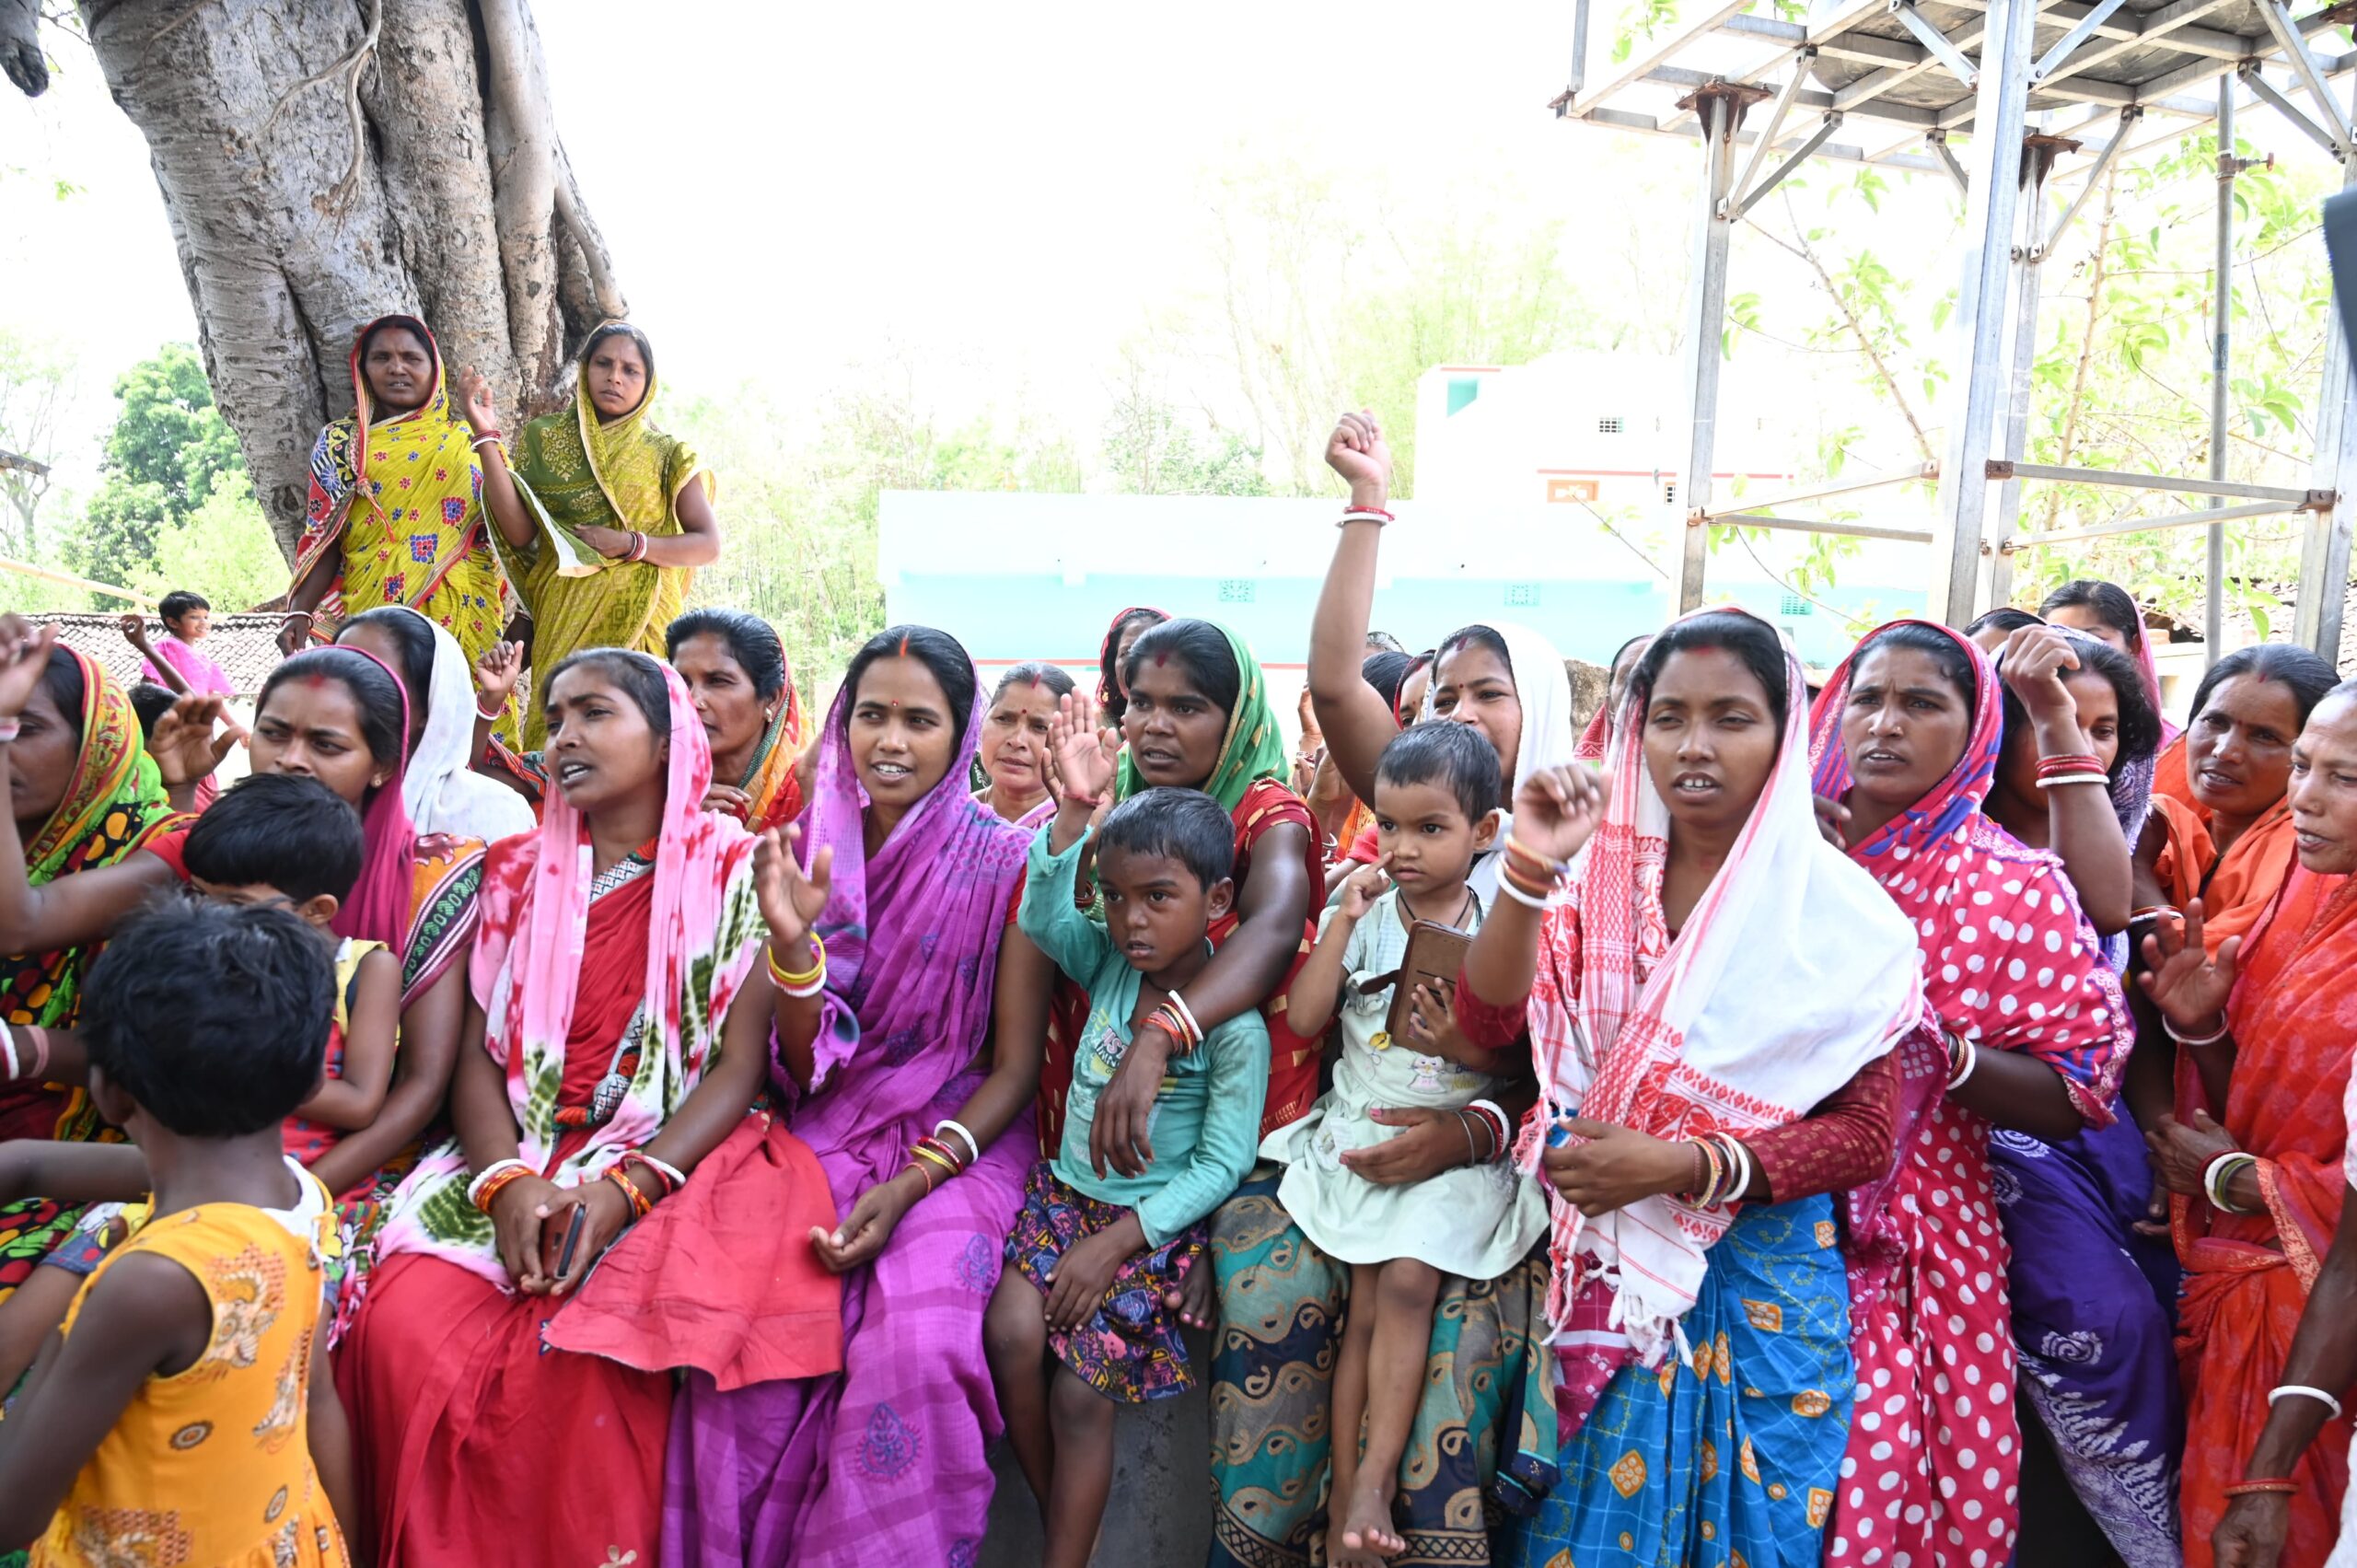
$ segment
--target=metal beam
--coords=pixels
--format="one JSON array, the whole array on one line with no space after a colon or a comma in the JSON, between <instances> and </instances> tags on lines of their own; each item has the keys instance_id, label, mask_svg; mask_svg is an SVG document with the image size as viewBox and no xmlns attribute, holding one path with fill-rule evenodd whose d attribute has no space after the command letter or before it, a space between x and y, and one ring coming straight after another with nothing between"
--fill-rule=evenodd
<instances>
[{"instance_id":1,"label":"metal beam","mask_svg":"<svg viewBox=\"0 0 2357 1568\"><path fill-rule=\"evenodd\" d=\"M2157 47L2228 62L2240 60L2250 52L2248 42L2235 34L2191 25L2231 4L2233 0L2180 0L2137 19L2139 32L2134 38L2084 47L2042 75L2038 86L2049 91L2060 81L2096 68L2121 55Z\"/></svg>"},{"instance_id":2,"label":"metal beam","mask_svg":"<svg viewBox=\"0 0 2357 1568\"><path fill-rule=\"evenodd\" d=\"M1925 139L1954 182L1959 192L1968 192L1968 181L1965 170L1948 145L1945 133L1935 132L1927 135Z\"/></svg>"},{"instance_id":3,"label":"metal beam","mask_svg":"<svg viewBox=\"0 0 2357 1568\"><path fill-rule=\"evenodd\" d=\"M1760 497L1745 496L1722 514L1689 507L1688 519L1713 522L1728 520L1739 511L1756 512L1794 504L1937 477L1937 464L1929 462L1908 468L1881 470L1854 478L1812 484Z\"/></svg>"},{"instance_id":4,"label":"metal beam","mask_svg":"<svg viewBox=\"0 0 2357 1568\"><path fill-rule=\"evenodd\" d=\"M2247 62L2240 70L2240 77L2250 86L2257 96L2274 108L2291 125L2314 140L2336 159L2346 160L2347 153L2341 143L2330 130L2312 120L2285 95L2265 80L2256 62Z\"/></svg>"},{"instance_id":5,"label":"metal beam","mask_svg":"<svg viewBox=\"0 0 2357 1568\"><path fill-rule=\"evenodd\" d=\"M2040 230L2045 219L2045 179L2050 172L2050 153L2033 154L2026 145L2025 157L2029 179L2020 204L2019 233L2013 280L2016 293L2008 344L2005 408L1997 447L2011 460L2026 452L2033 390L2032 379L2042 286ZM1994 509L1987 523L1989 582L1985 603L1993 606L2008 603L2011 598L2013 568L2008 544L2018 527L2022 493L2018 478L2001 483Z\"/></svg>"},{"instance_id":6,"label":"metal beam","mask_svg":"<svg viewBox=\"0 0 2357 1568\"><path fill-rule=\"evenodd\" d=\"M2214 528L2226 521L2280 515L2293 508L2278 504L2263 502L2235 507L2189 511L2145 518L2133 518L2082 528L2021 535L2001 547L2010 553L2046 546L2134 532L2157 531L2206 524Z\"/></svg>"},{"instance_id":7,"label":"metal beam","mask_svg":"<svg viewBox=\"0 0 2357 1568\"><path fill-rule=\"evenodd\" d=\"M1575 100L1585 87L1591 0L1575 0L1574 10L1573 59L1564 96L1565 101Z\"/></svg>"},{"instance_id":8,"label":"metal beam","mask_svg":"<svg viewBox=\"0 0 2357 1568\"><path fill-rule=\"evenodd\" d=\"M1725 514L1710 520L1713 526L1732 526L1929 544L1933 537L1930 529L1898 528L1848 522L1785 518L1747 513ZM1689 527L1697 535L1707 532L1702 524L1689 520Z\"/></svg>"},{"instance_id":9,"label":"metal beam","mask_svg":"<svg viewBox=\"0 0 2357 1568\"><path fill-rule=\"evenodd\" d=\"M2040 261L2057 247L2062 236L2092 196L2104 172L2126 145L2128 128L2141 117L2142 110L2131 106L2120 110L2117 133L2089 168L2084 185L2047 233L2034 240L2028 259L2033 262Z\"/></svg>"},{"instance_id":10,"label":"metal beam","mask_svg":"<svg viewBox=\"0 0 2357 1568\"><path fill-rule=\"evenodd\" d=\"M1928 600L1930 615L1959 628L1974 616L1981 539L1990 497L1984 472L1997 432L1997 393L2003 373L2005 311L2020 187L2020 160L2027 102L2027 69L2038 17L2038 0L1993 0L1985 17L1986 38L1978 93L1978 134L1973 137L1965 222L1962 275L1952 330L1955 343Z\"/></svg>"},{"instance_id":11,"label":"metal beam","mask_svg":"<svg viewBox=\"0 0 2357 1568\"><path fill-rule=\"evenodd\" d=\"M1754 0L1729 0L1699 22L1677 33L1662 46L1634 59L1622 72L1589 96L1584 104L1566 97L1564 110L1575 117L1587 118L1615 94L1641 80L1685 50L1691 42L1707 36L1726 18L1748 7Z\"/></svg>"},{"instance_id":12,"label":"metal beam","mask_svg":"<svg viewBox=\"0 0 2357 1568\"><path fill-rule=\"evenodd\" d=\"M1991 462L1987 466L1990 480L2011 477L2188 494L2215 495L2282 502L2298 508L2319 503L2319 492L2190 477L2024 463Z\"/></svg>"},{"instance_id":13,"label":"metal beam","mask_svg":"<svg viewBox=\"0 0 2357 1568\"><path fill-rule=\"evenodd\" d=\"M1890 0L1891 12L1958 81L1968 92L1977 87L1980 69L1943 33L1922 18L1913 0Z\"/></svg>"},{"instance_id":14,"label":"metal beam","mask_svg":"<svg viewBox=\"0 0 2357 1568\"><path fill-rule=\"evenodd\" d=\"M2235 127L2235 85L2232 77L2221 80L2216 115L2217 176L2213 262L2212 339L2209 469L2212 481L2226 478L2231 357L2230 354L2235 180L2238 171ZM2220 656L2223 634L2224 533L2222 517L2209 526L2205 544L2204 589L2205 665L2213 664ZM2212 509L2223 510L2223 497L2213 501Z\"/></svg>"},{"instance_id":15,"label":"metal beam","mask_svg":"<svg viewBox=\"0 0 2357 1568\"><path fill-rule=\"evenodd\" d=\"M1708 510L1713 475L1732 220L1722 215L1733 176L1734 128L1740 110L1732 94L1711 93L1699 99L1695 106L1702 132L1704 164L1685 325L1685 388L1689 424L1683 476L1685 505ZM1689 528L1681 543L1678 609L1681 614L1699 607L1702 600L1708 539L1706 528Z\"/></svg>"},{"instance_id":16,"label":"metal beam","mask_svg":"<svg viewBox=\"0 0 2357 1568\"><path fill-rule=\"evenodd\" d=\"M1751 189L1754 176L1759 172L1784 122L1794 100L1806 78L1813 52L1804 47L1792 57L1792 73L1774 99L1768 122L1731 184L1730 210L1724 215L1731 220L1738 218L1747 201L1744 193Z\"/></svg>"},{"instance_id":17,"label":"metal beam","mask_svg":"<svg viewBox=\"0 0 2357 1568\"><path fill-rule=\"evenodd\" d=\"M1827 111L1817 128L1759 184L1734 197L1729 218L1739 218L1811 157L1840 126L1843 118L1838 111Z\"/></svg>"},{"instance_id":18,"label":"metal beam","mask_svg":"<svg viewBox=\"0 0 2357 1568\"><path fill-rule=\"evenodd\" d=\"M2294 638L2338 665L2346 588L2349 583L2352 521L2357 519L2357 382L2352 382L2350 348L2344 332L2328 324L2325 329L2326 351L2319 395L2316 457L2311 482L2332 495L2328 506L2310 513L2303 542L2300 590L2294 604ZM2344 164L2343 191L2357 187L2357 158ZM2328 319L2338 313L2328 307Z\"/></svg>"},{"instance_id":19,"label":"metal beam","mask_svg":"<svg viewBox=\"0 0 2357 1568\"><path fill-rule=\"evenodd\" d=\"M1693 124L1671 125L1649 115L1625 110L1597 110L1589 118L1592 123L1638 134L1693 140L1700 136L1699 127ZM1927 173L1940 172L1941 165L1930 157L1916 156L1872 156L1861 145L1828 143L1817 147L1814 156L1822 159L1866 164ZM1737 133L1736 143L1746 146L1757 139L1753 133Z\"/></svg>"},{"instance_id":20,"label":"metal beam","mask_svg":"<svg viewBox=\"0 0 2357 1568\"><path fill-rule=\"evenodd\" d=\"M2340 110L2325 81L2319 66L2290 15L2287 0L2258 0L2258 8L2293 72L2309 95L2326 129L2331 133L2338 154L2345 162L2352 151L2351 130L2349 116Z\"/></svg>"},{"instance_id":21,"label":"metal beam","mask_svg":"<svg viewBox=\"0 0 2357 1568\"><path fill-rule=\"evenodd\" d=\"M2098 4L2048 51L2031 68L2030 78L2033 85L2043 82L2076 51L2107 20L2124 5L2124 0L2099 0Z\"/></svg>"},{"instance_id":22,"label":"metal beam","mask_svg":"<svg viewBox=\"0 0 2357 1568\"><path fill-rule=\"evenodd\" d=\"M1681 88L1687 94L1720 84L1733 83L1735 79L1719 74L1674 65L1661 65L1646 72L1643 80ZM1905 105L1883 105L1870 111L1875 117L1906 123L1931 124L1936 117L1932 110ZM1794 94L1794 103L1799 107L1822 110L1841 109L1838 95L1818 89L1802 88ZM1675 124L1675 116L1664 125Z\"/></svg>"},{"instance_id":23,"label":"metal beam","mask_svg":"<svg viewBox=\"0 0 2357 1568\"><path fill-rule=\"evenodd\" d=\"M1938 63L1926 52L1923 59L1912 64L1878 72L1850 84L1836 94L1834 106L1849 113L1932 69ZM1949 41L1960 51L1971 49L1981 44L1986 26L1985 18L1974 20ZM1877 115L1885 114L1885 110L1875 110Z\"/></svg>"}]
</instances>

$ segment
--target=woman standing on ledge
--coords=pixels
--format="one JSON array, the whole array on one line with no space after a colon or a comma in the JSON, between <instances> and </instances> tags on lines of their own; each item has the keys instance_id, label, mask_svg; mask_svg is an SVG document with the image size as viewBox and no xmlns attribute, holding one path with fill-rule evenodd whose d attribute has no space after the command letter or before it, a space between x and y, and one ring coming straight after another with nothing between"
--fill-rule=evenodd
<instances>
[{"instance_id":1,"label":"woman standing on ledge","mask_svg":"<svg viewBox=\"0 0 2357 1568\"><path fill-rule=\"evenodd\" d=\"M522 497L521 533L501 528L502 555L533 620L532 657L536 668L550 669L582 648L620 647L666 657L665 631L684 610L692 569L717 561L722 539L714 509L717 481L687 443L655 427L650 418L657 387L651 343L638 328L617 320L598 327L581 351L575 400L564 410L524 424L514 443L512 470L506 469L496 442L487 447L486 475L495 493L504 470ZM498 434L487 390L470 378L467 410L479 436ZM525 747L537 750L544 741L544 722L537 705L525 716Z\"/></svg>"}]
</instances>

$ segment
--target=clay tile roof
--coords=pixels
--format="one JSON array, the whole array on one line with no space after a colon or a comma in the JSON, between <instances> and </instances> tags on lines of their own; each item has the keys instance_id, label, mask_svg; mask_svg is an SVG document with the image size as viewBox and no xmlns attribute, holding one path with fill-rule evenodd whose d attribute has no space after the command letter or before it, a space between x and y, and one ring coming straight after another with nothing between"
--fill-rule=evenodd
<instances>
[{"instance_id":1,"label":"clay tile roof","mask_svg":"<svg viewBox=\"0 0 2357 1568\"><path fill-rule=\"evenodd\" d=\"M241 697L252 699L281 659L275 639L284 617L274 614L215 615L212 618L210 633L203 645L205 653L224 668ZM93 657L126 686L138 682L142 660L122 635L119 614L55 613L29 616L34 623L56 626L60 642ZM160 622L149 617L150 637L161 636Z\"/></svg>"}]
</instances>

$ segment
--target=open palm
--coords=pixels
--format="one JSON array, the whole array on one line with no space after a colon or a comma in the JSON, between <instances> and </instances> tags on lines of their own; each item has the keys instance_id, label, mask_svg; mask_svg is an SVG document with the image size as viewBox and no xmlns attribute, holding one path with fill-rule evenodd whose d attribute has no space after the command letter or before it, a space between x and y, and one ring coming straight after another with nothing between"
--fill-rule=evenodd
<instances>
[{"instance_id":1,"label":"open palm","mask_svg":"<svg viewBox=\"0 0 2357 1568\"><path fill-rule=\"evenodd\" d=\"M1099 726L1099 710L1093 695L1076 690L1061 697L1057 712L1050 717L1050 748L1055 780L1062 796L1093 804L1103 802L1115 776L1121 743L1119 730Z\"/></svg>"},{"instance_id":2,"label":"open palm","mask_svg":"<svg viewBox=\"0 0 2357 1568\"><path fill-rule=\"evenodd\" d=\"M773 945L784 947L807 938L825 907L829 894L834 851L831 845L819 849L807 873L799 865L793 851L801 830L793 825L763 833L755 848L754 878L758 900Z\"/></svg>"},{"instance_id":3,"label":"open palm","mask_svg":"<svg viewBox=\"0 0 2357 1568\"><path fill-rule=\"evenodd\" d=\"M2189 1034L2214 1028L2233 989L2241 937L2225 938L2213 958L2205 952L2203 907L2198 899L2188 905L2181 928L2165 921L2142 942L2148 969L2137 978L2149 997L2179 1032Z\"/></svg>"}]
</instances>

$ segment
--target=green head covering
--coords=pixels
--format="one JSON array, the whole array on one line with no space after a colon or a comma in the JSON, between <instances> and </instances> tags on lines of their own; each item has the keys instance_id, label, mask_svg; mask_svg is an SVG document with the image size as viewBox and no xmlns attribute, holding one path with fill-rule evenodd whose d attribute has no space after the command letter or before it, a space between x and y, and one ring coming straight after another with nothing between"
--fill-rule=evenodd
<instances>
[{"instance_id":1,"label":"green head covering","mask_svg":"<svg viewBox=\"0 0 2357 1568\"><path fill-rule=\"evenodd\" d=\"M1266 679L1259 663L1244 641L1229 628L1213 623L1226 640L1239 673L1239 687L1216 765L1201 787L1232 815L1256 780L1283 777L1288 761L1275 714L1269 703ZM1116 799L1124 801L1149 785L1138 774L1132 755L1125 749L1120 761L1116 783Z\"/></svg>"}]
</instances>

